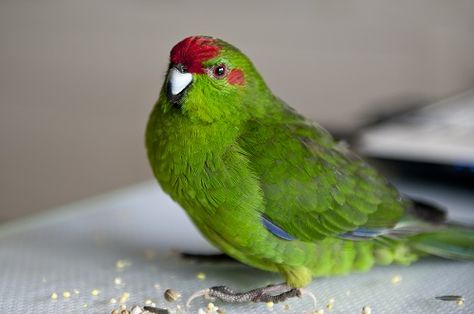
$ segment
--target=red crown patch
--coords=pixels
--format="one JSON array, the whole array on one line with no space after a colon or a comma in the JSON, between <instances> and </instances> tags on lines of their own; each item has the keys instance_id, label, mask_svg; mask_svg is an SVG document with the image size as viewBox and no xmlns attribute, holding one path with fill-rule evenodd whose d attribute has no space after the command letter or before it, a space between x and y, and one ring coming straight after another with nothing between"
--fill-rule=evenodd
<instances>
[{"instance_id":1,"label":"red crown patch","mask_svg":"<svg viewBox=\"0 0 474 314\"><path fill-rule=\"evenodd\" d=\"M214 44L214 39L207 37L197 36L193 36L184 39L173 47L170 54L171 63L184 65L189 73L204 73L203 62L216 57L219 53L220 48Z\"/></svg>"}]
</instances>

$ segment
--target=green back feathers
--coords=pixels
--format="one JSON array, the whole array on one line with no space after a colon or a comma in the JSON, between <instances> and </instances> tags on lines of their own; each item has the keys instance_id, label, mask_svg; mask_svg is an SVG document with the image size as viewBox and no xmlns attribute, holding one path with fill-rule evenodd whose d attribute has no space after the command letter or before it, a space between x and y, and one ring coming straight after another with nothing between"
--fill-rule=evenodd
<instances>
[{"instance_id":1,"label":"green back feathers","mask_svg":"<svg viewBox=\"0 0 474 314\"><path fill-rule=\"evenodd\" d=\"M306 121L280 102L273 105L281 111L269 116L264 120L248 121L246 132L237 140L250 155L251 166L258 176L265 195L266 203L264 211L267 216L291 235L303 241L314 241L329 237L336 237L341 234L361 227L378 229L391 228L398 222L404 211L404 206L396 190L372 168L352 153L342 144L338 143L323 129Z\"/></svg>"}]
</instances>

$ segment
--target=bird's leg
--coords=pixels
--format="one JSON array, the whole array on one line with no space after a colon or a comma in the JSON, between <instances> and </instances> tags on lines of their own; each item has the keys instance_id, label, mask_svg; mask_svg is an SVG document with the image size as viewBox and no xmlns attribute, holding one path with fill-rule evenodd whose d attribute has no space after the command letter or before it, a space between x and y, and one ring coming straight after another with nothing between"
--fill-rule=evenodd
<instances>
[{"instance_id":1,"label":"bird's leg","mask_svg":"<svg viewBox=\"0 0 474 314\"><path fill-rule=\"evenodd\" d=\"M301 297L308 295L312 298L315 306L316 306L316 297L310 292L301 288L293 288L285 283L273 285L268 285L264 287L255 289L245 292L236 292L225 286L218 286L198 291L189 298L186 305L189 307L191 302L196 298L202 296L216 298L225 302L232 303L263 302L268 302L279 303L293 297Z\"/></svg>"}]
</instances>

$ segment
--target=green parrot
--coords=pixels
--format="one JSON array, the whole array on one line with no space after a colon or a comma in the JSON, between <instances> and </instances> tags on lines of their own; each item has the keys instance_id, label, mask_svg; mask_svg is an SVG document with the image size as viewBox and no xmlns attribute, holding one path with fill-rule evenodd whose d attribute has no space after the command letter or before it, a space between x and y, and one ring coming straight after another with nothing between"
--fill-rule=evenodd
<instances>
[{"instance_id":1,"label":"green parrot","mask_svg":"<svg viewBox=\"0 0 474 314\"><path fill-rule=\"evenodd\" d=\"M303 288L316 277L346 274L355 271L366 271L378 264L386 265L393 263L409 264L428 254L449 258L474 259L474 231L445 223L445 213L438 208L403 197L384 177L340 142L335 141L325 129L300 115L272 93L250 60L235 47L220 39L204 36L191 36L172 47L168 71L157 102L150 116L146 132L146 147L152 170L163 190L182 206L199 230L211 243L236 260L256 268L281 274L285 282L244 292L236 292L225 286L214 287L196 292L191 299L205 294L229 302L277 302L307 293Z\"/></svg>"}]
</instances>

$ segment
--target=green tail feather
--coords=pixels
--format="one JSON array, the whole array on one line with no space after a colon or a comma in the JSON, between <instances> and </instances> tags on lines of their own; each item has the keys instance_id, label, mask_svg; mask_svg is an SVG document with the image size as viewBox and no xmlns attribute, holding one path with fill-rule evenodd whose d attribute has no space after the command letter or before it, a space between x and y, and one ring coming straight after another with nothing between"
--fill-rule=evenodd
<instances>
[{"instance_id":1,"label":"green tail feather","mask_svg":"<svg viewBox=\"0 0 474 314\"><path fill-rule=\"evenodd\" d=\"M412 242L415 249L428 254L451 259L474 260L474 229L467 229L456 226L447 226L446 228L435 231L420 234L410 237L410 241Z\"/></svg>"}]
</instances>

